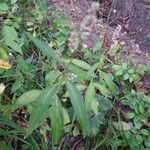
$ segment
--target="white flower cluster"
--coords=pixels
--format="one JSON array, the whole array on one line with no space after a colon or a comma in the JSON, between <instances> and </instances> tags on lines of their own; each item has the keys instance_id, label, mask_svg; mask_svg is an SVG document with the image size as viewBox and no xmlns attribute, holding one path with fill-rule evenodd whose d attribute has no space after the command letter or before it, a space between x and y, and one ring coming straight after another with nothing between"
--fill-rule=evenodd
<instances>
[{"instance_id":1,"label":"white flower cluster","mask_svg":"<svg viewBox=\"0 0 150 150\"><path fill-rule=\"evenodd\" d=\"M72 73L68 73L67 76L68 80L74 81L77 77L78 76Z\"/></svg>"}]
</instances>

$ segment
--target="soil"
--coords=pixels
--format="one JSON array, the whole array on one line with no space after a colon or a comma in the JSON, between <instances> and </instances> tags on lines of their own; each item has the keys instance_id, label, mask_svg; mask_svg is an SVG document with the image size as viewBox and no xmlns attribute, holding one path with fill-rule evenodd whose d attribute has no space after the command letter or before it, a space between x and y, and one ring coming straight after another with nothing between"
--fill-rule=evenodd
<instances>
[{"instance_id":1,"label":"soil","mask_svg":"<svg viewBox=\"0 0 150 150\"><path fill-rule=\"evenodd\" d=\"M141 51L145 53L149 53L150 55L150 1L148 0L97 0L72 0L73 4L73 7L71 4L71 0L49 0L50 4L51 3L61 10L74 9L74 8L78 9L80 16L81 17L77 16L79 17L74 16L74 23L81 22L87 11L93 1L99 1L101 5L99 13L99 17L101 17L105 19L106 23L108 23L110 27L117 27L115 26L120 25L122 26L122 30L134 43L139 45Z\"/></svg>"},{"instance_id":2,"label":"soil","mask_svg":"<svg viewBox=\"0 0 150 150\"><path fill-rule=\"evenodd\" d=\"M140 50L142 51L150 54L150 1L148 0L109 0L109 3L108 0L107 1L107 5L108 3L110 4L104 7L111 9L112 7L111 12L107 10L108 14L110 13L110 17L111 19L109 21L110 26L117 25L115 24L120 24L123 28L124 31L127 32L128 37L129 37L136 42L135 43L139 45L140 46ZM106 0L102 0L104 1L102 3L106 2Z\"/></svg>"}]
</instances>

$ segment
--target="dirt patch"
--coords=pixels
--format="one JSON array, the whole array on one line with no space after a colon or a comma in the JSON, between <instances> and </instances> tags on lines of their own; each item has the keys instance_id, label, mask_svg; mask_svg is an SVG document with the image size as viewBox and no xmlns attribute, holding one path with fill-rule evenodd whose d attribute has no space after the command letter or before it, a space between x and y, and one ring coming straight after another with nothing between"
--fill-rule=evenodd
<instances>
[{"instance_id":1,"label":"dirt patch","mask_svg":"<svg viewBox=\"0 0 150 150\"><path fill-rule=\"evenodd\" d=\"M119 24L123 27L123 31L125 31L130 38L135 41L135 43L139 45L140 46L140 50L142 51L150 54L150 1L148 0L132 0L128 1L124 0L103 0L101 1L103 8L103 13L107 18L110 26L114 26L118 24Z\"/></svg>"},{"instance_id":2,"label":"dirt patch","mask_svg":"<svg viewBox=\"0 0 150 150\"><path fill-rule=\"evenodd\" d=\"M101 4L101 9L100 7L99 17L101 17L105 18L106 22L112 27L116 27L118 24L121 25L124 32L128 34L126 35L132 39L135 43L139 45L141 51L145 52L150 54L150 2L147 0L132 0L128 1L124 0L120 1L121 0L98 0ZM74 19L74 23L80 23L85 15L90 5L94 0L73 0L73 5L71 5L71 1L69 0L50 0L51 3L63 10L72 9L72 15L73 13ZM75 14L74 16L73 11L77 11L79 15Z\"/></svg>"}]
</instances>

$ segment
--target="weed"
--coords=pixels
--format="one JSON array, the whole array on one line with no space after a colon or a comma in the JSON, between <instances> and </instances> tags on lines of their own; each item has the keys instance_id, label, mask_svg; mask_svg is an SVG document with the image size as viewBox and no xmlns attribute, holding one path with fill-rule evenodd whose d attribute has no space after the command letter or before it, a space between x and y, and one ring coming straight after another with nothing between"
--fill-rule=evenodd
<instances>
[{"instance_id":1,"label":"weed","mask_svg":"<svg viewBox=\"0 0 150 150\"><path fill-rule=\"evenodd\" d=\"M99 3L94 3L89 10L87 15L81 24L80 30L73 29L69 23L67 16L62 14L51 7L46 7L45 1L41 2L27 1L20 2L16 1L8 1L0 3L0 13L2 16L2 25L0 47L0 106L1 110L0 121L0 146L4 149L54 149L58 147L60 149L68 149L72 137L84 137L80 139L86 149L96 149L100 148L107 149L121 149L125 148L136 149L149 149L149 134L150 98L139 90L136 85L148 70L148 64L134 65L132 56L130 62L122 58L122 53L126 52L123 45L117 40L121 30L120 26L113 32L111 47L104 48L105 37L99 39L89 48L85 42L89 37L93 26L97 25L96 11L99 7ZM71 137L69 142L68 136Z\"/></svg>"}]
</instances>

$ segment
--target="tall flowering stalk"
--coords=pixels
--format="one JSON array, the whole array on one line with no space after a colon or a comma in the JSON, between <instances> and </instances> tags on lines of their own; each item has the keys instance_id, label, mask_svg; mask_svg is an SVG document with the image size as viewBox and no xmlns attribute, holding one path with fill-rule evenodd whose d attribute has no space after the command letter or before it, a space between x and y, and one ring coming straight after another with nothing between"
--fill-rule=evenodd
<instances>
[{"instance_id":1,"label":"tall flowering stalk","mask_svg":"<svg viewBox=\"0 0 150 150\"><path fill-rule=\"evenodd\" d=\"M82 42L83 40L83 44L85 44L87 40L89 40L93 29L94 27L95 25L96 27L97 19L96 14L99 8L99 4L98 2L94 2L91 6L92 7L88 10L88 14L87 15L81 24L80 26L81 38Z\"/></svg>"}]
</instances>

